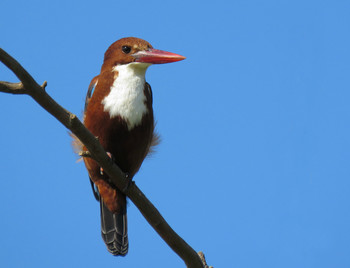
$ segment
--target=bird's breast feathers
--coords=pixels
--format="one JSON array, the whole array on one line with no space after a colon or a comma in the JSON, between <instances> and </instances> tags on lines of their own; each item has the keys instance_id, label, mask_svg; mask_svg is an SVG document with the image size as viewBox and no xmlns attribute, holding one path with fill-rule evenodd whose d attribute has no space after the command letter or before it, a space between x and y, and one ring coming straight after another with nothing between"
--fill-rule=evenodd
<instances>
[{"instance_id":1,"label":"bird's breast feathers","mask_svg":"<svg viewBox=\"0 0 350 268\"><path fill-rule=\"evenodd\" d=\"M144 63L128 63L130 64L118 65L114 67L113 71L117 72L117 75L111 87L109 94L101 101L105 112L108 112L111 118L119 116L127 122L128 129L130 130L141 123L144 113L145 115L148 111L146 104L146 97L144 93L145 83L145 73L150 64Z\"/></svg>"}]
</instances>

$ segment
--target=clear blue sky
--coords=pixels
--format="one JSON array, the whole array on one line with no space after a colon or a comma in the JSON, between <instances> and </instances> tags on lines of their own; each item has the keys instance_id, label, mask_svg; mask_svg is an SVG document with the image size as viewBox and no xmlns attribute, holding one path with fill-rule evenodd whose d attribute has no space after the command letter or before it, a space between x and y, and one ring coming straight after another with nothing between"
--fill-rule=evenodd
<instances>
[{"instance_id":1,"label":"clear blue sky","mask_svg":"<svg viewBox=\"0 0 350 268\"><path fill-rule=\"evenodd\" d=\"M144 163L134 180L175 230L197 251L204 251L209 264L218 267L256 268L350 267L350 53L350 1L208 1L177 1L170 3L163 1L23 1L2 0L0 4L0 46L23 64L39 83L48 80L47 92L67 109L81 116L88 83L99 71L105 51L111 43L123 37L134 36L148 40L154 47L184 55L188 59L177 63L149 67L147 80L153 88L155 112L162 141L154 155ZM0 93L0 165L1 175L0 202L0 267L184 267L183 263L155 233L131 202L128 208L130 252L125 258L109 256L100 236L99 205L93 198L87 174L82 163L77 163L70 145L70 138L65 128L27 96L13 96ZM7 69L0 65L0 80L17 81Z\"/></svg>"}]
</instances>

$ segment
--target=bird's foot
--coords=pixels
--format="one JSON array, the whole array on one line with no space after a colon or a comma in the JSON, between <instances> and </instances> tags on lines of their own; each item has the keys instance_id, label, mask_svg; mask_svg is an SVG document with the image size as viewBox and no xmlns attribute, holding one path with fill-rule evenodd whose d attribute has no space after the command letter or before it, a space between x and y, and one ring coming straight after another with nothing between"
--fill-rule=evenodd
<instances>
[{"instance_id":1,"label":"bird's foot","mask_svg":"<svg viewBox=\"0 0 350 268\"><path fill-rule=\"evenodd\" d=\"M133 182L132 177L130 177L128 173L125 173L125 176L126 184L124 188L122 190L123 193L126 193Z\"/></svg>"},{"instance_id":2,"label":"bird's foot","mask_svg":"<svg viewBox=\"0 0 350 268\"><path fill-rule=\"evenodd\" d=\"M114 157L113 156L110 152L106 152L108 156L113 160L111 161L114 161ZM100 174L103 175L104 175L104 171L102 167L100 167Z\"/></svg>"}]
</instances>

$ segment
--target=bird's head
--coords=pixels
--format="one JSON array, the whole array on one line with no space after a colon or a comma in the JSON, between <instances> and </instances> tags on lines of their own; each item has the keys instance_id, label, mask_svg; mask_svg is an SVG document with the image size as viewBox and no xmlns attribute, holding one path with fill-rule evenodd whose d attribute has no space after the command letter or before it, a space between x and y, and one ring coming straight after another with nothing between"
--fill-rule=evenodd
<instances>
[{"instance_id":1,"label":"bird's head","mask_svg":"<svg viewBox=\"0 0 350 268\"><path fill-rule=\"evenodd\" d=\"M117 41L112 44L105 53L102 69L106 69L113 68L119 65L127 64L135 62L140 63L144 63L145 65L158 64L169 63L179 61L185 59L183 56L169 52L164 51L153 48L150 43L144 40L138 38L132 37L127 37L129 38L124 38Z\"/></svg>"}]
</instances>

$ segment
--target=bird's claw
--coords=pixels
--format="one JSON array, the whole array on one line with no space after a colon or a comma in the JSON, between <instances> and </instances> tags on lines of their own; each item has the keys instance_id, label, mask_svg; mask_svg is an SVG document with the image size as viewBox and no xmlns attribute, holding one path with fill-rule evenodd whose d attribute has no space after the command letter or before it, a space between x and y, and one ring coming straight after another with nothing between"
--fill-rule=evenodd
<instances>
[{"instance_id":1,"label":"bird's claw","mask_svg":"<svg viewBox=\"0 0 350 268\"><path fill-rule=\"evenodd\" d=\"M125 187L121 191L125 193L129 188L133 181L132 182L132 177L130 177L128 173L125 173L125 178L126 182ZM106 152L108 156L113 160L111 161L114 161L114 157L113 156L110 152ZM102 167L100 167L100 173L103 177L104 174L104 171Z\"/></svg>"},{"instance_id":2,"label":"bird's claw","mask_svg":"<svg viewBox=\"0 0 350 268\"><path fill-rule=\"evenodd\" d=\"M113 155L109 152L106 152L107 154L112 160L113 162L114 158ZM104 175L104 171L102 167L100 167L100 174L103 175Z\"/></svg>"},{"instance_id":3,"label":"bird's claw","mask_svg":"<svg viewBox=\"0 0 350 268\"><path fill-rule=\"evenodd\" d=\"M128 173L125 173L125 177L126 183L125 187L122 189L122 192L126 193L128 190L130 186L133 182L132 177L130 177Z\"/></svg>"}]
</instances>

